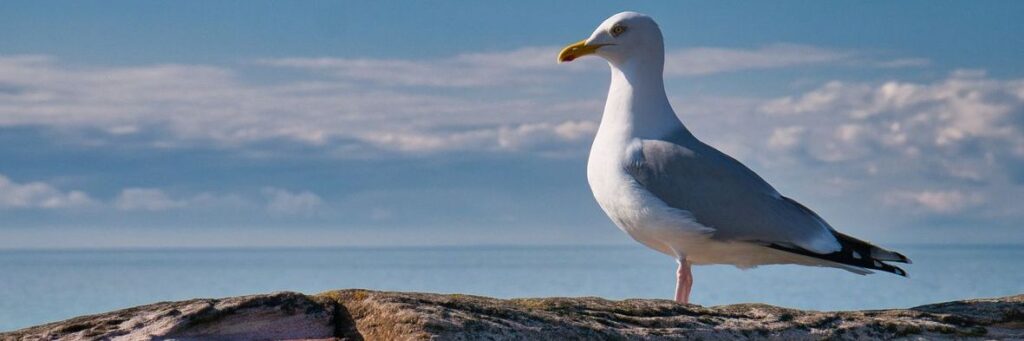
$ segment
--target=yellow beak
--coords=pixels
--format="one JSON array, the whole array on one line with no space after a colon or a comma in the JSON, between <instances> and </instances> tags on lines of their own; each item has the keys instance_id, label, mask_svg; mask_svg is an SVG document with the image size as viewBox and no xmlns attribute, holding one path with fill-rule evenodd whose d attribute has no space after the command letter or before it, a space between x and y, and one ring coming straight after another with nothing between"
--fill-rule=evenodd
<instances>
[{"instance_id":1,"label":"yellow beak","mask_svg":"<svg viewBox=\"0 0 1024 341\"><path fill-rule=\"evenodd\" d=\"M603 44L587 45L585 39L570 45L562 49L557 58L559 63L572 61L583 56L595 53Z\"/></svg>"}]
</instances>

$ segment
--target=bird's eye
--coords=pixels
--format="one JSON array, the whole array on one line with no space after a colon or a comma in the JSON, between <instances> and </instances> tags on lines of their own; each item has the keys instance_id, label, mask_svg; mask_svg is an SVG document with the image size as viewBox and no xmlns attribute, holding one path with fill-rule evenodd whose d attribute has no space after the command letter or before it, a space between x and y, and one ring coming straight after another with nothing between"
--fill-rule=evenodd
<instances>
[{"instance_id":1,"label":"bird's eye","mask_svg":"<svg viewBox=\"0 0 1024 341\"><path fill-rule=\"evenodd\" d=\"M626 27L622 26L615 26L611 29L611 33L613 37L617 37L626 31Z\"/></svg>"}]
</instances>

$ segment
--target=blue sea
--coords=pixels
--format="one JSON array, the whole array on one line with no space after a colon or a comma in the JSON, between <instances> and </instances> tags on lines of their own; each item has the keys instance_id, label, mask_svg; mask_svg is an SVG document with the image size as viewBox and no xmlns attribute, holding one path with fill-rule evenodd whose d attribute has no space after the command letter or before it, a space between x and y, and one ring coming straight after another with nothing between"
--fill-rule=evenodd
<instances>
[{"instance_id":1,"label":"blue sea","mask_svg":"<svg viewBox=\"0 0 1024 341\"><path fill-rule=\"evenodd\" d=\"M343 288L476 294L503 298L550 296L598 296L612 299L633 298L672 298L676 266L673 260L639 246L548 246L542 247L480 246L476 247L400 247L378 248L99 250L69 251L0 251L0 332L63 319L160 301L287 291L311 293ZM787 266L767 266L745 271L726 266L696 266L692 302L705 305L757 302L807 309L833 310L905 307L958 299L1024 294L1024 246L993 245L953 246L894 245L916 262L905 267L910 272L910 279L887 274L860 276L834 269Z\"/></svg>"}]
</instances>

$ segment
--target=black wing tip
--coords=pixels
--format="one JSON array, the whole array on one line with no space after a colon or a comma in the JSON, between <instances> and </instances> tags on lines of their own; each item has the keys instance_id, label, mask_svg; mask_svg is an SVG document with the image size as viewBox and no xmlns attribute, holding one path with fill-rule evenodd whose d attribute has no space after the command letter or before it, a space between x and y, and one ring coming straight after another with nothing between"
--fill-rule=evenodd
<instances>
[{"instance_id":1,"label":"black wing tip","mask_svg":"<svg viewBox=\"0 0 1024 341\"><path fill-rule=\"evenodd\" d=\"M824 260L840 264L872 270L882 271L905 277L909 277L908 273L900 267L894 266L889 264L884 261L870 257L870 250L862 250L858 252L852 248L845 245L843 249L836 252L825 254L821 254L797 247L772 243L767 245L768 247L783 251L805 256ZM900 260L892 260L896 262L910 263L910 259L898 253L892 252L893 254L898 256Z\"/></svg>"},{"instance_id":2,"label":"black wing tip","mask_svg":"<svg viewBox=\"0 0 1024 341\"><path fill-rule=\"evenodd\" d=\"M911 259L902 254L898 252L890 251L892 253L900 259L891 261L896 262L908 264L912 264L913 263Z\"/></svg>"},{"instance_id":3,"label":"black wing tip","mask_svg":"<svg viewBox=\"0 0 1024 341\"><path fill-rule=\"evenodd\" d=\"M876 267L872 267L872 269L888 272L897 275L907 278L909 278L909 274L902 268L885 263L884 262L875 260L873 265L876 265Z\"/></svg>"},{"instance_id":4,"label":"black wing tip","mask_svg":"<svg viewBox=\"0 0 1024 341\"><path fill-rule=\"evenodd\" d=\"M899 267L894 266L890 266L893 268L893 272L892 270L891 273L901 276L905 278L909 278L909 274L906 271Z\"/></svg>"}]
</instances>

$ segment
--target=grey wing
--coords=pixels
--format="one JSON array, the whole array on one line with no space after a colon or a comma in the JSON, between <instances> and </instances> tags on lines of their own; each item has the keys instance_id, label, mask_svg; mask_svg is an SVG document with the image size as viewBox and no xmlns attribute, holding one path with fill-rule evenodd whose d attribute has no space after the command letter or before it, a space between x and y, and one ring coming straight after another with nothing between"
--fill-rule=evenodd
<instances>
[{"instance_id":1,"label":"grey wing","mask_svg":"<svg viewBox=\"0 0 1024 341\"><path fill-rule=\"evenodd\" d=\"M699 223L715 230L712 238L725 241L742 241L766 244L790 245L818 253L828 253L837 251L841 248L830 227L815 214L782 196L766 182L752 171L734 159L698 141L684 145L658 140L643 140L633 144L634 161L627 171L646 189L672 207L690 212Z\"/></svg>"}]
</instances>

